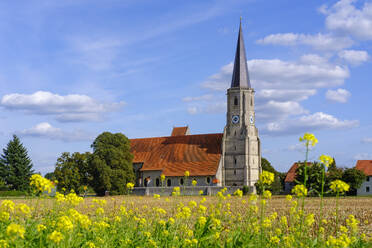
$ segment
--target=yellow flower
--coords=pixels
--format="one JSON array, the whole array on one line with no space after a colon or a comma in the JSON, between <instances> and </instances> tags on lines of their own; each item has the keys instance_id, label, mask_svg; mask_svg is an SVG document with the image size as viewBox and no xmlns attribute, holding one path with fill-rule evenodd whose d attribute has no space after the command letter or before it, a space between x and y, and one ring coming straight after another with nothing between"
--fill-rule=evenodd
<instances>
[{"instance_id":1,"label":"yellow flower","mask_svg":"<svg viewBox=\"0 0 372 248\"><path fill-rule=\"evenodd\" d=\"M197 222L200 226L204 226L207 220L204 216L200 216L197 221Z\"/></svg>"},{"instance_id":2,"label":"yellow flower","mask_svg":"<svg viewBox=\"0 0 372 248\"><path fill-rule=\"evenodd\" d=\"M239 189L237 189L234 193L233 195L235 196L242 197L243 195L243 191Z\"/></svg>"},{"instance_id":3,"label":"yellow flower","mask_svg":"<svg viewBox=\"0 0 372 248\"><path fill-rule=\"evenodd\" d=\"M159 194L155 194L152 196L156 199L159 199L160 197L160 195Z\"/></svg>"},{"instance_id":4,"label":"yellow flower","mask_svg":"<svg viewBox=\"0 0 372 248\"><path fill-rule=\"evenodd\" d=\"M127 189L132 190L134 187L134 183L128 182L126 185Z\"/></svg>"},{"instance_id":5,"label":"yellow flower","mask_svg":"<svg viewBox=\"0 0 372 248\"><path fill-rule=\"evenodd\" d=\"M9 220L10 218L10 214L9 213L5 211L1 211L0 214L0 221L3 221L4 222Z\"/></svg>"},{"instance_id":6,"label":"yellow flower","mask_svg":"<svg viewBox=\"0 0 372 248\"><path fill-rule=\"evenodd\" d=\"M270 191L266 190L263 192L263 197L266 199L271 199L272 194L271 193Z\"/></svg>"},{"instance_id":7,"label":"yellow flower","mask_svg":"<svg viewBox=\"0 0 372 248\"><path fill-rule=\"evenodd\" d=\"M196 179L192 180L192 185L195 186L197 185L197 181L195 180Z\"/></svg>"},{"instance_id":8,"label":"yellow flower","mask_svg":"<svg viewBox=\"0 0 372 248\"><path fill-rule=\"evenodd\" d=\"M24 239L24 235L25 231L24 227L20 225L12 223L12 224L9 225L6 230L7 235L13 238L17 236L18 236L23 239Z\"/></svg>"},{"instance_id":9,"label":"yellow flower","mask_svg":"<svg viewBox=\"0 0 372 248\"><path fill-rule=\"evenodd\" d=\"M40 224L38 225L37 226L37 231L40 232L41 232L46 229L46 226L45 226L41 224Z\"/></svg>"},{"instance_id":10,"label":"yellow flower","mask_svg":"<svg viewBox=\"0 0 372 248\"><path fill-rule=\"evenodd\" d=\"M185 177L189 177L190 175L189 171L185 171L184 175Z\"/></svg>"},{"instance_id":11,"label":"yellow flower","mask_svg":"<svg viewBox=\"0 0 372 248\"><path fill-rule=\"evenodd\" d=\"M84 244L89 248L96 248L95 244L93 242L89 241Z\"/></svg>"},{"instance_id":12,"label":"yellow flower","mask_svg":"<svg viewBox=\"0 0 372 248\"><path fill-rule=\"evenodd\" d=\"M196 202L192 200L193 201L191 201L188 203L189 207L193 208L197 206L197 203Z\"/></svg>"},{"instance_id":13,"label":"yellow flower","mask_svg":"<svg viewBox=\"0 0 372 248\"><path fill-rule=\"evenodd\" d=\"M72 222L68 216L62 216L57 219L58 220L57 222L57 226L59 230L69 231L73 229L73 227L74 227Z\"/></svg>"},{"instance_id":14,"label":"yellow flower","mask_svg":"<svg viewBox=\"0 0 372 248\"><path fill-rule=\"evenodd\" d=\"M308 214L305 219L305 224L310 227L314 223L315 219L314 218L314 214Z\"/></svg>"},{"instance_id":15,"label":"yellow flower","mask_svg":"<svg viewBox=\"0 0 372 248\"><path fill-rule=\"evenodd\" d=\"M9 200L4 200L1 202L0 209L2 210L10 212L14 211L15 203L13 201Z\"/></svg>"},{"instance_id":16,"label":"yellow flower","mask_svg":"<svg viewBox=\"0 0 372 248\"><path fill-rule=\"evenodd\" d=\"M297 197L307 196L307 189L304 185L300 184L296 185L292 190L292 194L293 193L297 195Z\"/></svg>"},{"instance_id":17,"label":"yellow flower","mask_svg":"<svg viewBox=\"0 0 372 248\"><path fill-rule=\"evenodd\" d=\"M38 174L33 174L30 178L30 186L32 186L39 192L46 192L51 193L51 191L54 187L54 184L49 180L45 178Z\"/></svg>"},{"instance_id":18,"label":"yellow flower","mask_svg":"<svg viewBox=\"0 0 372 248\"><path fill-rule=\"evenodd\" d=\"M2 239L1 241L0 239L0 248L8 248L9 246L7 241Z\"/></svg>"},{"instance_id":19,"label":"yellow flower","mask_svg":"<svg viewBox=\"0 0 372 248\"><path fill-rule=\"evenodd\" d=\"M165 175L163 174L161 174L160 178L162 182L165 181Z\"/></svg>"},{"instance_id":20,"label":"yellow flower","mask_svg":"<svg viewBox=\"0 0 372 248\"><path fill-rule=\"evenodd\" d=\"M84 199L81 197L80 197L73 192L69 193L69 194L65 196L66 202L67 202L72 205L75 206L79 205Z\"/></svg>"},{"instance_id":21,"label":"yellow flower","mask_svg":"<svg viewBox=\"0 0 372 248\"><path fill-rule=\"evenodd\" d=\"M304 136L299 138L300 143L301 142L305 141L306 145L307 145L311 144L309 145L315 146L318 142L318 141L314 135L314 134L309 133L305 133Z\"/></svg>"},{"instance_id":22,"label":"yellow flower","mask_svg":"<svg viewBox=\"0 0 372 248\"><path fill-rule=\"evenodd\" d=\"M277 245L279 244L280 240L278 237L279 236L272 236L270 239L270 243Z\"/></svg>"},{"instance_id":23,"label":"yellow flower","mask_svg":"<svg viewBox=\"0 0 372 248\"><path fill-rule=\"evenodd\" d=\"M175 223L175 219L171 217L168 219L168 221L170 224L174 224Z\"/></svg>"},{"instance_id":24,"label":"yellow flower","mask_svg":"<svg viewBox=\"0 0 372 248\"><path fill-rule=\"evenodd\" d=\"M331 164L333 163L333 158L327 155L321 155L319 158L320 161L327 167Z\"/></svg>"},{"instance_id":25,"label":"yellow flower","mask_svg":"<svg viewBox=\"0 0 372 248\"><path fill-rule=\"evenodd\" d=\"M337 193L343 193L348 191L350 187L348 184L340 180L334 180L336 181L332 181L330 185L331 190Z\"/></svg>"},{"instance_id":26,"label":"yellow flower","mask_svg":"<svg viewBox=\"0 0 372 248\"><path fill-rule=\"evenodd\" d=\"M96 215L103 215L104 213L104 209L100 207L96 209Z\"/></svg>"},{"instance_id":27,"label":"yellow flower","mask_svg":"<svg viewBox=\"0 0 372 248\"><path fill-rule=\"evenodd\" d=\"M50 234L48 235L48 239L49 239L55 243L59 243L63 238L64 240L64 235L63 237L62 233L59 232L55 230L56 231L54 231Z\"/></svg>"},{"instance_id":28,"label":"yellow flower","mask_svg":"<svg viewBox=\"0 0 372 248\"><path fill-rule=\"evenodd\" d=\"M199 195L203 195L204 193L203 189L202 191L201 189L199 192Z\"/></svg>"},{"instance_id":29,"label":"yellow flower","mask_svg":"<svg viewBox=\"0 0 372 248\"><path fill-rule=\"evenodd\" d=\"M286 198L286 200L290 202L292 199L292 195L287 195Z\"/></svg>"},{"instance_id":30,"label":"yellow flower","mask_svg":"<svg viewBox=\"0 0 372 248\"><path fill-rule=\"evenodd\" d=\"M16 207L17 212L21 215L30 216L31 209L30 208L28 205L21 203L22 204L18 204Z\"/></svg>"},{"instance_id":31,"label":"yellow flower","mask_svg":"<svg viewBox=\"0 0 372 248\"><path fill-rule=\"evenodd\" d=\"M274 174L270 172L264 170L260 175L260 181L263 185L264 184L270 185L274 180Z\"/></svg>"}]
</instances>

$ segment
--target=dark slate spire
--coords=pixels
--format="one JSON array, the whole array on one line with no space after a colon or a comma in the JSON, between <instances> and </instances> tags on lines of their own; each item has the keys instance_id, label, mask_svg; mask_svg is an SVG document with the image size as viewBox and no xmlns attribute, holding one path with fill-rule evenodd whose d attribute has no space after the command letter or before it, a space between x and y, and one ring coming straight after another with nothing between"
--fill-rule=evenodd
<instances>
[{"instance_id":1,"label":"dark slate spire","mask_svg":"<svg viewBox=\"0 0 372 248\"><path fill-rule=\"evenodd\" d=\"M236 52L232 79L231 86L231 88L235 87L246 88L251 88L248 71L247 62L244 43L242 31L241 18L240 21L239 33Z\"/></svg>"}]
</instances>

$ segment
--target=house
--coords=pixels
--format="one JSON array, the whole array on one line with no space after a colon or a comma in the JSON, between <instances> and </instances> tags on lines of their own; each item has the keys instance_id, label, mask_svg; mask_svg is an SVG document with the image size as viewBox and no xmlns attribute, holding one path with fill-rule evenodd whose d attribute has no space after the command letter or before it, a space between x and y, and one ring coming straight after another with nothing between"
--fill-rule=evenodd
<instances>
[{"instance_id":1,"label":"house","mask_svg":"<svg viewBox=\"0 0 372 248\"><path fill-rule=\"evenodd\" d=\"M361 171L366 175L366 179L362 184L357 190L357 195L372 195L372 160L358 160L356 164L356 169L360 170Z\"/></svg>"},{"instance_id":2,"label":"house","mask_svg":"<svg viewBox=\"0 0 372 248\"><path fill-rule=\"evenodd\" d=\"M303 164L303 162L295 162L290 168L287 173L284 181L285 183L284 187L284 191L287 193L290 193L292 189L295 185L296 171L298 169L299 165ZM310 162L307 162L308 166L310 166L314 163Z\"/></svg>"},{"instance_id":3,"label":"house","mask_svg":"<svg viewBox=\"0 0 372 248\"><path fill-rule=\"evenodd\" d=\"M254 90L251 86L249 76L241 22L240 24L232 78L230 87L227 91L227 115L226 123L223 133L191 135L188 127L177 127L173 128L171 136L135 139L131 139L131 151L134 155L133 166L136 177L136 187L157 187L164 186L168 187L190 185L190 180L196 180L198 186L247 186L254 190L254 184L258 181L261 168L261 151L258 131L255 125ZM189 175L186 179L184 175L187 170ZM161 180L161 175L165 176L165 182Z\"/></svg>"}]
</instances>

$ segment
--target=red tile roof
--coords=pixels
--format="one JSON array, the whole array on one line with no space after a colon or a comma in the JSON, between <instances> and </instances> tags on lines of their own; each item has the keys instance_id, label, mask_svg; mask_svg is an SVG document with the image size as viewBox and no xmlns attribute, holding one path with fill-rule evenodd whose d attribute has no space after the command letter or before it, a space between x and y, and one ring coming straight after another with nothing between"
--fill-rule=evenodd
<instances>
[{"instance_id":1,"label":"red tile roof","mask_svg":"<svg viewBox=\"0 0 372 248\"><path fill-rule=\"evenodd\" d=\"M131 151L134 155L133 163L143 163L141 171L157 170L161 170L165 176L183 176L185 171L189 171L191 176L198 176L215 175L217 171L221 155L222 133L216 134L186 135L180 136L158 137L153 138L131 139Z\"/></svg>"},{"instance_id":2,"label":"red tile roof","mask_svg":"<svg viewBox=\"0 0 372 248\"><path fill-rule=\"evenodd\" d=\"M359 171L365 172L363 173L367 176L372 176L372 160L358 160L356 165L356 169L361 170Z\"/></svg>"},{"instance_id":3,"label":"red tile roof","mask_svg":"<svg viewBox=\"0 0 372 248\"><path fill-rule=\"evenodd\" d=\"M285 180L285 182L294 182L295 180L296 175L296 171L299 166L298 164L300 163L296 162L291 166L291 167L287 173ZM310 162L306 163L310 166L313 164Z\"/></svg>"},{"instance_id":4,"label":"red tile roof","mask_svg":"<svg viewBox=\"0 0 372 248\"><path fill-rule=\"evenodd\" d=\"M171 136L175 136L186 135L188 131L188 126L184 127L175 127L173 128Z\"/></svg>"}]
</instances>

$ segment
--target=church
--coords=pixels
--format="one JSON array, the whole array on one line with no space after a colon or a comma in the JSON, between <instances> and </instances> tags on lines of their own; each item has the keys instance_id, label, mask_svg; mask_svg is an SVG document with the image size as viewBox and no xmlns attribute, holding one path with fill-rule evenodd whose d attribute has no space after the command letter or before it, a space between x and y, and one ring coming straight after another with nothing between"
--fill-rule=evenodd
<instances>
[{"instance_id":1,"label":"church","mask_svg":"<svg viewBox=\"0 0 372 248\"><path fill-rule=\"evenodd\" d=\"M190 186L192 179L196 181L198 186L247 186L254 190L254 185L258 180L261 169L261 151L258 131L255 125L254 96L254 90L251 86L249 76L241 22L240 24L231 85L227 92L227 104L226 125L223 133L207 134L190 134L189 127L174 127L170 136L149 138L131 139L131 151L134 155L133 166L136 177L136 187L159 187ZM189 174L186 178L185 172Z\"/></svg>"}]
</instances>

